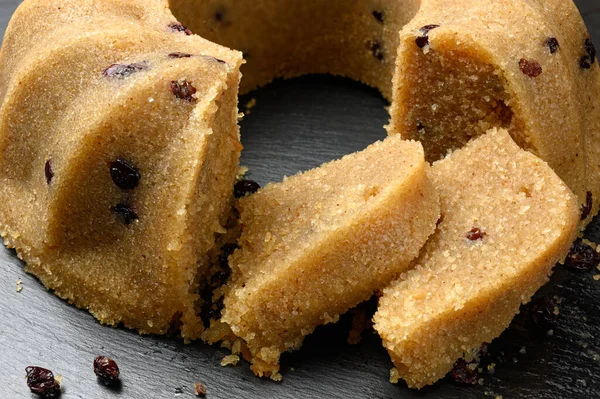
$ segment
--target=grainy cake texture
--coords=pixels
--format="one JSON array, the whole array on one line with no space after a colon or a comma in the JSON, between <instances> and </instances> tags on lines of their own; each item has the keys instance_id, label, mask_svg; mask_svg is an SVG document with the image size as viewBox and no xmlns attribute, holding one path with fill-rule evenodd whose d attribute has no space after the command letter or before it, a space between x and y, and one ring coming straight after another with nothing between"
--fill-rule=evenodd
<instances>
[{"instance_id":1,"label":"grainy cake texture","mask_svg":"<svg viewBox=\"0 0 600 399\"><path fill-rule=\"evenodd\" d=\"M431 178L439 192L441 204L441 221L410 270L385 290L374 319L375 327L389 352L400 377L411 387L420 388L441 379L459 357L471 358L482 344L495 338L507 327L522 303L528 302L537 289L545 283L555 263L564 259L577 230L579 212L574 195L545 162L518 147L506 131L495 129L435 164L431 170Z\"/></svg>"},{"instance_id":2,"label":"grainy cake texture","mask_svg":"<svg viewBox=\"0 0 600 399\"><path fill-rule=\"evenodd\" d=\"M240 147L236 123L238 85L243 93L277 78L311 73L328 73L347 76L378 88L391 103L389 133L422 141L428 160L436 160L492 127L505 127L518 144L544 159L575 193L586 211L582 227L598 212L600 193L600 111L597 105L600 80L596 51L572 0L127 0L25 0L13 15L0 51L0 229L7 245L15 247L31 272L60 296L91 311L103 323L126 325L146 333L163 333L174 323L187 339L197 337L202 329L196 313L201 304L195 289L206 279L206 260L227 217Z\"/></svg>"},{"instance_id":3,"label":"grainy cake texture","mask_svg":"<svg viewBox=\"0 0 600 399\"><path fill-rule=\"evenodd\" d=\"M197 338L203 329L197 315L197 270L204 270L203 257L211 249L228 210L241 147L238 136L236 103L241 55L166 27L176 19L165 10L146 2L26 1L16 12L4 42L1 57L0 97L2 104L0 115L0 220L2 238L27 262L26 270L38 276L46 286L76 305L90 310L101 322L114 325L121 323L144 333L165 333L175 322L186 339Z\"/></svg>"},{"instance_id":4,"label":"grainy cake texture","mask_svg":"<svg viewBox=\"0 0 600 399\"><path fill-rule=\"evenodd\" d=\"M251 354L254 372L260 375L275 373L280 354L285 351L298 348L304 337L320 325L337 321L340 314L357 305L398 276L418 254L419 250L433 231L439 216L438 197L427 176L429 169L420 144L403 140L396 136L374 144L364 150L305 173L285 179L282 183L272 184L239 202L239 207L242 234L238 242L240 248L230 258L232 274L225 297L222 322L228 324L234 334L244 340Z\"/></svg>"}]
</instances>

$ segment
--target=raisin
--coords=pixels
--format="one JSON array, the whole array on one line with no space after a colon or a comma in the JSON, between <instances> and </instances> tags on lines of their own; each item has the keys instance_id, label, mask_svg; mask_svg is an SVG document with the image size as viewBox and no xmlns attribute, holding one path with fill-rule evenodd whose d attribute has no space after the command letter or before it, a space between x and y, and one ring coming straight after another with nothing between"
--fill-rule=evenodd
<instances>
[{"instance_id":1,"label":"raisin","mask_svg":"<svg viewBox=\"0 0 600 399\"><path fill-rule=\"evenodd\" d=\"M468 362L463 359L458 359L455 363L451 372L451 376L453 381L460 384L469 385L474 385L478 380L479 375L477 369L477 362Z\"/></svg>"},{"instance_id":2,"label":"raisin","mask_svg":"<svg viewBox=\"0 0 600 399\"><path fill-rule=\"evenodd\" d=\"M174 31L175 32L182 32L189 36L193 34L191 30L190 30L180 23L176 22L174 23L172 23L168 26L170 30Z\"/></svg>"},{"instance_id":3,"label":"raisin","mask_svg":"<svg viewBox=\"0 0 600 399\"><path fill-rule=\"evenodd\" d=\"M93 366L94 372L99 379L104 383L108 385L114 383L119 380L120 374L119 368L115 361L108 357L102 356L98 356L94 359Z\"/></svg>"},{"instance_id":4,"label":"raisin","mask_svg":"<svg viewBox=\"0 0 600 399\"><path fill-rule=\"evenodd\" d=\"M222 11L219 11L215 13L215 17L216 21L220 22L223 21L224 16Z\"/></svg>"},{"instance_id":5,"label":"raisin","mask_svg":"<svg viewBox=\"0 0 600 399\"><path fill-rule=\"evenodd\" d=\"M134 221L138 219L138 215L132 207L126 204L120 203L113 207L113 211L117 220L126 225L130 224Z\"/></svg>"},{"instance_id":6,"label":"raisin","mask_svg":"<svg viewBox=\"0 0 600 399\"><path fill-rule=\"evenodd\" d=\"M377 21L381 23L385 22L384 21L384 17L382 12L380 11L374 10L372 13L372 14Z\"/></svg>"},{"instance_id":7,"label":"raisin","mask_svg":"<svg viewBox=\"0 0 600 399\"><path fill-rule=\"evenodd\" d=\"M545 40L545 44L549 49L551 54L552 54L556 53L559 49L560 46L558 40L554 37L550 37Z\"/></svg>"},{"instance_id":8,"label":"raisin","mask_svg":"<svg viewBox=\"0 0 600 399\"><path fill-rule=\"evenodd\" d=\"M173 52L175 53L171 53L167 56L169 56L169 58L177 59L178 58L189 58L193 56L190 54L178 52Z\"/></svg>"},{"instance_id":9,"label":"raisin","mask_svg":"<svg viewBox=\"0 0 600 399\"><path fill-rule=\"evenodd\" d=\"M586 196L586 204L581 206L581 220L585 220L590 214L592 210L593 206L593 199L591 191L587 191Z\"/></svg>"},{"instance_id":10,"label":"raisin","mask_svg":"<svg viewBox=\"0 0 600 399\"><path fill-rule=\"evenodd\" d=\"M54 377L53 372L47 369L35 366L30 366L26 368L26 374L27 384L31 392L39 395L45 398L54 398L60 396L61 393L59 384Z\"/></svg>"},{"instance_id":11,"label":"raisin","mask_svg":"<svg viewBox=\"0 0 600 399\"><path fill-rule=\"evenodd\" d=\"M592 39L587 38L585 41L584 45L586 53L580 60L580 67L583 69L590 69L593 64L594 64L596 55L596 50L594 45L591 40Z\"/></svg>"},{"instance_id":12,"label":"raisin","mask_svg":"<svg viewBox=\"0 0 600 399\"><path fill-rule=\"evenodd\" d=\"M194 385L194 392L196 396L201 397L205 397L207 392L205 387L202 383L198 382L197 381Z\"/></svg>"},{"instance_id":13,"label":"raisin","mask_svg":"<svg viewBox=\"0 0 600 399\"><path fill-rule=\"evenodd\" d=\"M234 194L235 198L241 198L247 195L254 193L260 189L260 185L256 182L252 180L239 180L234 186Z\"/></svg>"},{"instance_id":14,"label":"raisin","mask_svg":"<svg viewBox=\"0 0 600 399\"><path fill-rule=\"evenodd\" d=\"M127 160L123 158L119 158L110 165L110 171L111 177L114 183L120 188L124 190L130 190L134 189L138 186L141 176L138 170L132 163Z\"/></svg>"},{"instance_id":15,"label":"raisin","mask_svg":"<svg viewBox=\"0 0 600 399\"><path fill-rule=\"evenodd\" d=\"M555 328L558 316L555 313L555 303L550 297L544 297L536 300L531 303L529 312L532 323L535 329L544 333Z\"/></svg>"},{"instance_id":16,"label":"raisin","mask_svg":"<svg viewBox=\"0 0 600 399\"><path fill-rule=\"evenodd\" d=\"M429 36L428 36L430 31L439 27L439 25L431 24L433 25L427 25L422 27L419 31L420 35L414 40L419 48L423 48L429 45Z\"/></svg>"},{"instance_id":17,"label":"raisin","mask_svg":"<svg viewBox=\"0 0 600 399\"><path fill-rule=\"evenodd\" d=\"M565 260L564 265L567 269L575 271L589 271L600 265L600 254L593 248L582 241L582 239L577 239L572 245L566 259Z\"/></svg>"},{"instance_id":18,"label":"raisin","mask_svg":"<svg viewBox=\"0 0 600 399\"><path fill-rule=\"evenodd\" d=\"M467 234L466 236L468 240L474 241L482 239L487 234L481 230L481 229L477 227L473 227Z\"/></svg>"},{"instance_id":19,"label":"raisin","mask_svg":"<svg viewBox=\"0 0 600 399\"><path fill-rule=\"evenodd\" d=\"M519 62L519 66L522 72L527 76L534 78L539 76L543 71L542 66L538 62L534 60L530 60L522 58Z\"/></svg>"},{"instance_id":20,"label":"raisin","mask_svg":"<svg viewBox=\"0 0 600 399\"><path fill-rule=\"evenodd\" d=\"M384 52L382 44L378 41L376 40L372 40L367 42L367 47L371 52L374 57L380 61L384 61Z\"/></svg>"},{"instance_id":21,"label":"raisin","mask_svg":"<svg viewBox=\"0 0 600 399\"><path fill-rule=\"evenodd\" d=\"M595 61L596 55L596 50L594 45L590 38L587 38L584 44L587 55L590 57L592 65Z\"/></svg>"},{"instance_id":22,"label":"raisin","mask_svg":"<svg viewBox=\"0 0 600 399\"><path fill-rule=\"evenodd\" d=\"M103 76L111 78L123 79L137 72L144 70L148 68L148 64L144 62L136 63L124 65L125 64L114 64L110 66L103 71Z\"/></svg>"},{"instance_id":23,"label":"raisin","mask_svg":"<svg viewBox=\"0 0 600 399\"><path fill-rule=\"evenodd\" d=\"M44 173L45 171L45 176L47 184L50 184L54 176L54 172L53 172L51 159L48 159L45 164Z\"/></svg>"},{"instance_id":24,"label":"raisin","mask_svg":"<svg viewBox=\"0 0 600 399\"><path fill-rule=\"evenodd\" d=\"M195 87L192 84L185 80L184 79L181 83L176 81L172 81L170 85L171 90L176 97L192 103L197 101L197 97L194 95L197 91Z\"/></svg>"}]
</instances>

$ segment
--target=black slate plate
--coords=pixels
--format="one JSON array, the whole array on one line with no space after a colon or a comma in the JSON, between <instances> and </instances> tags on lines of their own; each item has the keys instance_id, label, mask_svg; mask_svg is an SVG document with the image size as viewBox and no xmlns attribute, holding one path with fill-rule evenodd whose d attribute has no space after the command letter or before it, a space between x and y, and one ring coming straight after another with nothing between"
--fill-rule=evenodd
<instances>
[{"instance_id":1,"label":"black slate plate","mask_svg":"<svg viewBox=\"0 0 600 399\"><path fill-rule=\"evenodd\" d=\"M600 393L600 283L593 279L595 272L575 274L558 267L551 283L542 289L540 295L558 296L561 300L558 326L551 337L531 334L526 327L526 311L516 318L513 326L492 344L492 360L497 364L493 374L483 373L483 385L464 387L456 385L448 378L419 392L411 391L401 384L395 386L387 382L391 363L378 338L371 332L365 332L362 344L351 346L345 343L350 320L345 316L338 325L321 328L307 340L301 351L283 357L283 384L254 378L246 364L236 367L219 367L219 361L228 351L197 343L188 346L173 338L157 337L141 337L130 331L100 326L87 312L76 309L46 291L36 279L26 274L13 252L0 248L0 399L31 398L24 380L24 367L34 364L50 368L63 376L64 398L193 398L193 383L199 381L206 384L209 398L389 398L478 398L501 395L505 398L599 398ZM386 135L382 127L387 121L386 104L376 91L345 79L322 76L313 76L287 81L279 81L240 100L240 109L251 98L257 98L257 104L242 123L244 145L243 164L250 168L249 176L264 184L363 148ZM98 383L92 371L92 360L98 353L114 357L121 367L123 383L119 389L111 390ZM578 0L579 5L594 37L600 44L600 5L597 0ZM19 0L0 0L0 29L4 29ZM600 242L600 220L596 219L587 231L588 238ZM16 293L16 281L23 280L23 292Z\"/></svg>"}]
</instances>

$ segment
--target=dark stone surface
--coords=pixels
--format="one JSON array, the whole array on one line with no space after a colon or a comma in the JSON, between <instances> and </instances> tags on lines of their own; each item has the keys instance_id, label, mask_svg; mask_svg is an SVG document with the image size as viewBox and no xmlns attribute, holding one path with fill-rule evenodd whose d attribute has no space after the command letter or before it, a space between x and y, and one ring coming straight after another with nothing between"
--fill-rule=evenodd
<instances>
[{"instance_id":1,"label":"dark stone surface","mask_svg":"<svg viewBox=\"0 0 600 399\"><path fill-rule=\"evenodd\" d=\"M512 327L491 345L492 359L496 364L495 374L483 373L483 386L459 387L447 379L419 392L410 391L402 384L395 386L387 382L391 362L375 334L366 332L362 343L356 346L346 345L345 340L349 323L347 316L337 325L323 328L307 339L303 349L283 357L284 383L275 383L254 378L246 364L232 368L219 367L220 360L227 352L221 349L200 344L186 345L174 338L139 336L134 332L100 326L88 313L68 305L45 290L35 278L26 274L13 252L0 247L0 398L31 398L24 378L26 365L37 365L48 368L63 376L64 398L193 398L193 383L199 381L206 385L209 398L439 398L478 398L501 395L505 398L600 398L600 283L593 280L594 273L572 273L559 266L551 282L539 294L560 297L558 324L552 336L532 335L526 327L526 311L517 317ZM250 98L257 98L257 104L242 124L244 146L243 164L251 168L248 177L264 184L360 149L385 135L382 127L387 121L386 104L376 91L344 79L317 76L277 82L240 100L241 110ZM122 385L112 390L97 382L93 369L93 360L98 354L115 358L121 370ZM600 43L600 8L596 0L579 0L579 4L596 40ZM18 1L0 0L0 30L4 28ZM597 219L588 230L588 237L600 242L600 223ZM23 280L23 292L16 293L16 281Z\"/></svg>"}]
</instances>

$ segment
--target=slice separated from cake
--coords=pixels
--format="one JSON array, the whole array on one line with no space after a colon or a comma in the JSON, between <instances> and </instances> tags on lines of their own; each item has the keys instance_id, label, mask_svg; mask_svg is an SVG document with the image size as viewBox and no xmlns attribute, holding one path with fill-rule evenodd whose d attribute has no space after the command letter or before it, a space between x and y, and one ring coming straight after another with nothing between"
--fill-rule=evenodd
<instances>
[{"instance_id":1,"label":"slice separated from cake","mask_svg":"<svg viewBox=\"0 0 600 399\"><path fill-rule=\"evenodd\" d=\"M564 259L576 233L580 213L575 196L546 163L517 146L506 131L494 129L432 166L431 177L440 195L442 217L435 234L427 242L413 268L385 290L374 319L375 327L389 352L400 377L406 381L409 387L419 388L437 381L450 371L455 361L462 357L471 358L482 344L496 338L509 324L519 309L547 280L555 263Z\"/></svg>"},{"instance_id":2,"label":"slice separated from cake","mask_svg":"<svg viewBox=\"0 0 600 399\"><path fill-rule=\"evenodd\" d=\"M395 278L410 264L435 228L439 215L439 198L428 177L429 166L425 161L422 147L418 142L400 140L397 136L372 145L365 150L324 165L316 169L285 179L282 183L272 184L239 202L240 221L243 231L238 243L240 247L230 258L232 273L224 303L222 322L227 323L235 335L245 341L256 374L277 378L279 356L283 352L298 348L306 335L310 334L317 326L337 321L339 315L368 298Z\"/></svg>"}]
</instances>

